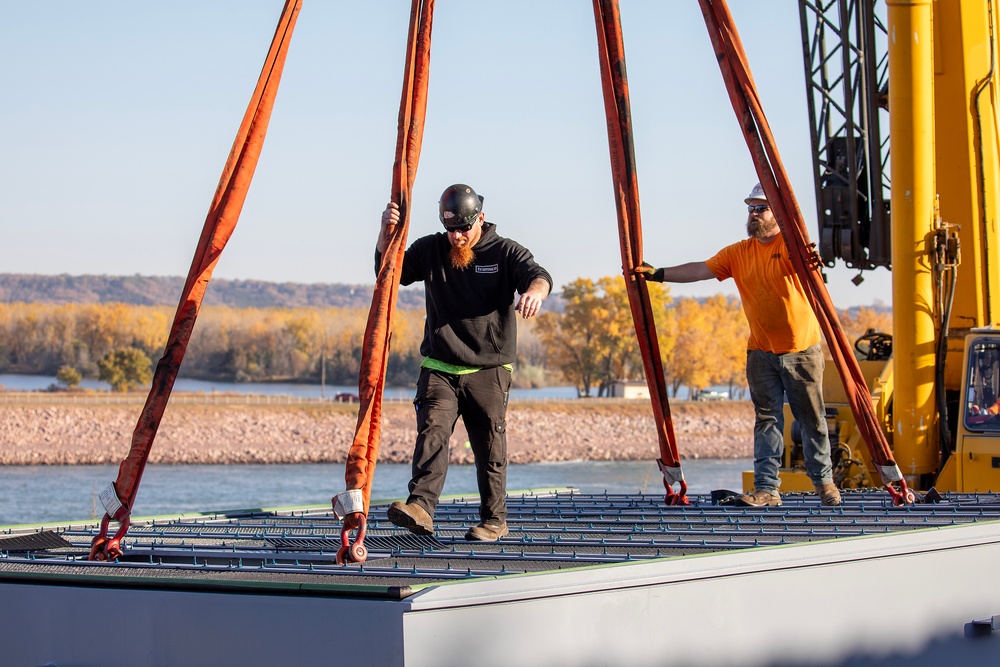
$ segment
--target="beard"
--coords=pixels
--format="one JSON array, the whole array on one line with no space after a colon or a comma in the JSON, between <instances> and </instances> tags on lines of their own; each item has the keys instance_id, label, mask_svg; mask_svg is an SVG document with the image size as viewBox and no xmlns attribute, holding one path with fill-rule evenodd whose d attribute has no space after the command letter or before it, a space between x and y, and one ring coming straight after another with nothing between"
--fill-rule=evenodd
<instances>
[{"instance_id":1,"label":"beard","mask_svg":"<svg viewBox=\"0 0 1000 667\"><path fill-rule=\"evenodd\" d=\"M762 238L771 234L777 225L776 221L766 221L759 217L754 216L747 220L746 228L748 237L753 238Z\"/></svg>"},{"instance_id":2,"label":"beard","mask_svg":"<svg viewBox=\"0 0 1000 667\"><path fill-rule=\"evenodd\" d=\"M461 245L453 245L449 252L449 256L450 262L453 268L460 270L467 269L475 259L475 255L470 244L466 243Z\"/></svg>"}]
</instances>

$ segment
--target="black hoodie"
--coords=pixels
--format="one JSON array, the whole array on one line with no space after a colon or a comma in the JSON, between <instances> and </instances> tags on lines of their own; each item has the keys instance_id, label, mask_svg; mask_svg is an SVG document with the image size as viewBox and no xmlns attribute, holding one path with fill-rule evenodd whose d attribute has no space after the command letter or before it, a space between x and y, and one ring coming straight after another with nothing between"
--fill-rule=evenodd
<instances>
[{"instance_id":1,"label":"black hoodie","mask_svg":"<svg viewBox=\"0 0 1000 667\"><path fill-rule=\"evenodd\" d=\"M531 252L512 240L499 236L493 223L484 222L481 237L473 248L475 259L466 269L454 269L448 257L451 247L446 233L441 232L419 238L406 250L401 275L401 286L423 281L425 285L426 311L424 335L419 351L423 356L454 365L488 367L514 363L516 356L516 333L515 292L523 294L535 279L544 278L552 288L552 279L548 272L536 263ZM381 260L381 253L376 251L376 274Z\"/></svg>"}]
</instances>

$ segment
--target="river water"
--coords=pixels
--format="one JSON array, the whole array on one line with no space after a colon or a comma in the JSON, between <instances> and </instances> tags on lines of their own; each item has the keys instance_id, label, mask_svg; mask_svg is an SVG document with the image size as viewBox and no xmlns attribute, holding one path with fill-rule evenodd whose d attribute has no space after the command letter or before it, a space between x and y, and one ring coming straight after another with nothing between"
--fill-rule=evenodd
<instances>
[{"instance_id":1,"label":"river water","mask_svg":"<svg viewBox=\"0 0 1000 667\"><path fill-rule=\"evenodd\" d=\"M340 393L358 394L358 388L354 386L285 383L238 383L216 382L179 378L175 382L173 389L180 392L225 393L291 396L301 398L331 398ZM0 374L0 387L10 391L41 391L59 383L54 376L45 376L10 374ZM577 398L576 388L571 386L555 386L535 388L515 388L511 390L511 400L560 400ZM385 387L384 397L392 400L412 400L415 391L414 387ZM99 391L110 391L110 385L94 379L85 379L80 383L81 388ZM681 400L689 399L689 389L681 385L675 398ZM728 393L728 386L714 386L707 389ZM592 386L591 391L596 393L597 388Z\"/></svg>"},{"instance_id":2,"label":"river water","mask_svg":"<svg viewBox=\"0 0 1000 667\"><path fill-rule=\"evenodd\" d=\"M178 378L173 387L173 391L182 392L248 394L274 396L290 396L298 398L331 398L340 393L358 394L358 386L281 383L238 383L216 382ZM10 391L40 391L58 383L55 377L30 375L0 374L0 386ZM553 387L512 389L511 399L577 399L576 389L570 385ZM414 387L385 387L384 397L392 400L412 400L415 391ZM85 379L80 383L81 388L98 391L110 391L110 385L94 379Z\"/></svg>"},{"instance_id":3,"label":"river water","mask_svg":"<svg viewBox=\"0 0 1000 667\"><path fill-rule=\"evenodd\" d=\"M142 516L220 510L296 506L328 503L331 496L344 488L344 464L299 464L295 465L191 465L185 466L147 465L132 514ZM0 466L0 525L76 521L95 518L100 506L96 495L117 477L117 465L94 466ZM636 493L662 493L661 475L654 462L567 462L510 465L507 484L510 490L573 487L585 492ZM308 398L331 397L339 392L356 393L357 387L278 383L217 383L178 378L175 391L276 395ZM740 488L740 472L752 468L751 459L694 459L683 463L690 494L707 493L716 488ZM405 496L411 468L403 463L378 465L373 482L372 499L393 499ZM474 467L456 465L450 468L444 494L476 494ZM13 391L40 391L57 382L54 377L0 374L0 387ZM577 398L573 386L511 390L511 400L560 400ZM386 399L412 399L413 388L391 387L385 390ZM83 388L108 391L109 386L94 380L83 380ZM687 398L687 388L680 389L679 398Z\"/></svg>"},{"instance_id":4,"label":"river water","mask_svg":"<svg viewBox=\"0 0 1000 667\"><path fill-rule=\"evenodd\" d=\"M328 504L331 496L344 489L344 464L298 464L292 465L150 465L145 469L132 515L143 516L224 510ZM96 495L117 477L117 465L80 466L0 466L0 525L91 520L103 511ZM660 474L654 461L601 462L522 463L509 466L508 487L510 491L571 486L588 493L664 493ZM690 494L703 494L719 488L740 489L740 472L752 468L752 459L693 459L682 462ZM378 464L373 481L372 499L390 500L405 496L411 468L405 464ZM444 494L476 494L475 469L470 465L452 465L446 482Z\"/></svg>"}]
</instances>

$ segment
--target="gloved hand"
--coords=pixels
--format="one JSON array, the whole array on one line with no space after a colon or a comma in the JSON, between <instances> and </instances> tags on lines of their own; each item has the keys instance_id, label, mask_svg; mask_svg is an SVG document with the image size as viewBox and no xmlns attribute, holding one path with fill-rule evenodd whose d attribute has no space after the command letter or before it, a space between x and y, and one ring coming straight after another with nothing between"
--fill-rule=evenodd
<instances>
[{"instance_id":1,"label":"gloved hand","mask_svg":"<svg viewBox=\"0 0 1000 667\"><path fill-rule=\"evenodd\" d=\"M643 260L642 264L634 269L635 273L638 274L644 275L648 281L655 282L663 282L664 278L662 269L657 269Z\"/></svg>"}]
</instances>

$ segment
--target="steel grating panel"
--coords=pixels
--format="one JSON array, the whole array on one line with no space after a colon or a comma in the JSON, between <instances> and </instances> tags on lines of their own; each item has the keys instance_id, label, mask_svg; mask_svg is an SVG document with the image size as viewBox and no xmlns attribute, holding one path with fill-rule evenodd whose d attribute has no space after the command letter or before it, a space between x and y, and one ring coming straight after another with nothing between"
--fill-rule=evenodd
<instances>
[{"instance_id":1,"label":"steel grating panel","mask_svg":"<svg viewBox=\"0 0 1000 667\"><path fill-rule=\"evenodd\" d=\"M661 495L584 494L562 492L509 498L509 535L496 544L465 542L464 532L478 521L478 498L442 501L435 516L435 536L415 536L387 522L385 504L372 506L367 537L368 559L364 564L336 565L341 525L327 508L219 513L144 521L136 520L123 543L124 554L117 564L93 563L86 560L97 525L74 525L61 528L11 530L0 536L0 578L77 585L100 585L163 588L244 588L253 592L404 597L426 585L584 567L606 566L817 541L852 538L1000 520L1000 494L945 494L938 503L895 508L884 492L847 492L840 507L822 507L814 494L785 494L780 508L743 508L713 502L711 496L694 496L691 507L664 507Z\"/></svg>"},{"instance_id":2,"label":"steel grating panel","mask_svg":"<svg viewBox=\"0 0 1000 667\"><path fill-rule=\"evenodd\" d=\"M31 552L44 550L59 549L72 546L72 544L53 531L42 530L37 532L18 534L4 538L0 538L0 552Z\"/></svg>"}]
</instances>

